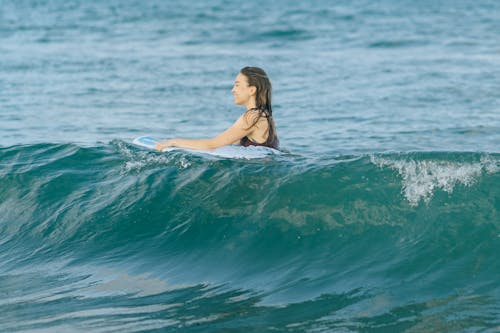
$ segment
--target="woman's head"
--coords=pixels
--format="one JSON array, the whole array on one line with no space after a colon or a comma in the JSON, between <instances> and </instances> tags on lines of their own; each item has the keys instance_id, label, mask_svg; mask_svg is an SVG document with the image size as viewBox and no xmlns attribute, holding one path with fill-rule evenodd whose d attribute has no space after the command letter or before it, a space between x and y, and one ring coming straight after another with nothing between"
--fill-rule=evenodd
<instances>
[{"instance_id":1,"label":"woman's head","mask_svg":"<svg viewBox=\"0 0 500 333\"><path fill-rule=\"evenodd\" d=\"M235 104L245 104L246 100L254 98L255 100L255 107L260 110L263 110L270 114L272 113L271 100L272 102L272 85L265 71L257 67L243 67L240 71L232 91L235 96Z\"/></svg>"},{"instance_id":2,"label":"woman's head","mask_svg":"<svg viewBox=\"0 0 500 333\"><path fill-rule=\"evenodd\" d=\"M236 104L245 105L249 109L256 109L258 112L258 116L253 118L252 127L256 125L262 116L266 117L269 125L267 142L273 146L278 146L278 140L272 113L272 108L271 104L272 100L272 85L265 71L257 67L243 67L237 77L232 91L234 95Z\"/></svg>"}]
</instances>

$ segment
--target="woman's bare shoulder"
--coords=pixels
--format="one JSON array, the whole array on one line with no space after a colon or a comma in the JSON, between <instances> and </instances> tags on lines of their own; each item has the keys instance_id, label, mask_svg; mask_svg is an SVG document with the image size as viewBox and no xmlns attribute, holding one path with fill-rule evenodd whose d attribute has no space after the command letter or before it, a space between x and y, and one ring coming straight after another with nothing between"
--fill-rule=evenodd
<instances>
[{"instance_id":1,"label":"woman's bare shoulder","mask_svg":"<svg viewBox=\"0 0 500 333\"><path fill-rule=\"evenodd\" d=\"M251 126L262 120L264 120L267 118L265 113L261 112L258 111L260 110L254 109L250 109L252 110L247 110L243 115L243 117L248 124L249 125Z\"/></svg>"}]
</instances>

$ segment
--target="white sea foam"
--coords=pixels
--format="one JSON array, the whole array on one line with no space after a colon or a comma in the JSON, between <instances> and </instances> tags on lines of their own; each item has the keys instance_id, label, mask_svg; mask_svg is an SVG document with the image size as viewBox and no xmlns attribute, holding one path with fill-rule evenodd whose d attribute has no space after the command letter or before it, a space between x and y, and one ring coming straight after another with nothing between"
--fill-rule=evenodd
<instances>
[{"instance_id":1,"label":"white sea foam","mask_svg":"<svg viewBox=\"0 0 500 333\"><path fill-rule=\"evenodd\" d=\"M485 171L488 173L495 173L500 171L500 160L492 158L491 156L487 155L486 155L481 158L481 164L485 165L484 166Z\"/></svg>"},{"instance_id":2,"label":"white sea foam","mask_svg":"<svg viewBox=\"0 0 500 333\"><path fill-rule=\"evenodd\" d=\"M387 167L397 171L402 178L402 191L405 197L412 206L417 206L421 200L428 203L438 188L448 193L452 193L456 185L460 184L466 186L470 186L478 180L482 173L494 173L499 171L498 161L488 156L483 157L479 162L457 162L449 161L419 160L407 159L401 160L390 158L372 156L371 161L379 167Z\"/></svg>"},{"instance_id":3,"label":"white sea foam","mask_svg":"<svg viewBox=\"0 0 500 333\"><path fill-rule=\"evenodd\" d=\"M172 156L163 156L147 154L141 154L136 156L135 156L130 160L125 162L124 168L124 172L139 171L146 167L154 165L173 165L180 169L185 169L191 166L191 163L183 156L175 158Z\"/></svg>"},{"instance_id":4,"label":"white sea foam","mask_svg":"<svg viewBox=\"0 0 500 333\"><path fill-rule=\"evenodd\" d=\"M184 169L190 167L191 163L183 156L174 157L173 155L161 154L151 154L150 152L142 151L138 151L129 147L129 146L122 142L118 142L117 145L120 154L126 158L126 161L123 167L123 172L126 173L134 171L139 171L146 167L153 165L174 165L180 169Z\"/></svg>"}]
</instances>

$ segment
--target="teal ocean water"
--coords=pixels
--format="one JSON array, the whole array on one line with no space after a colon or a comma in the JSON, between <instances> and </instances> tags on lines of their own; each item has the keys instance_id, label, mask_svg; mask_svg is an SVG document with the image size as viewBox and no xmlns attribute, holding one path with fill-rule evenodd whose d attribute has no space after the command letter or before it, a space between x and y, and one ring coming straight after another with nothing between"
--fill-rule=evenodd
<instances>
[{"instance_id":1,"label":"teal ocean water","mask_svg":"<svg viewBox=\"0 0 500 333\"><path fill-rule=\"evenodd\" d=\"M0 5L0 332L500 332L500 20L500 3L492 0L465 1L258 1L241 3L226 1L1 1ZM176 137L207 137L226 129L243 111L232 104L231 85L240 68L248 65L261 66L270 74L274 89L274 111L282 152L273 154L263 148L236 148L226 157L179 150L165 153L144 150L131 144L135 136Z\"/></svg>"}]
</instances>

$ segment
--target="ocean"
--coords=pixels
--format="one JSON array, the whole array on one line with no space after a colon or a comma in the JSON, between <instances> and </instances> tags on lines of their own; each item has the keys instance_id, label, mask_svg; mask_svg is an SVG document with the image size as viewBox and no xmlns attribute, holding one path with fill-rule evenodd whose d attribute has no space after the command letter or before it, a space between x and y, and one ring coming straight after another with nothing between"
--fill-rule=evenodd
<instances>
[{"instance_id":1,"label":"ocean","mask_svg":"<svg viewBox=\"0 0 500 333\"><path fill-rule=\"evenodd\" d=\"M500 2L492 0L394 1L304 1L288 0L239 2L224 0L191 1L1 0L0 15L0 332L452 332L500 332ZM282 151L272 153L263 148L234 147L235 155L223 156L179 150L163 153L142 149L131 144L136 136L201 138L214 136L230 126L244 110L233 104L231 88L240 67L259 66L266 70L273 84L273 112Z\"/></svg>"}]
</instances>

